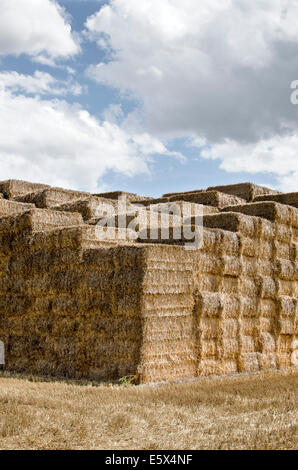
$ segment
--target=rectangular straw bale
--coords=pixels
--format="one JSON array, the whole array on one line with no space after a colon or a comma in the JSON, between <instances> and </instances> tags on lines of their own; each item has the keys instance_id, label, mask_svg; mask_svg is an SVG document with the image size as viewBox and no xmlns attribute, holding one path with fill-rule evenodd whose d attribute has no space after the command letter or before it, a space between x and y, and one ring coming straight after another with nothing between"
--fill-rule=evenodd
<instances>
[{"instance_id":1,"label":"rectangular straw bale","mask_svg":"<svg viewBox=\"0 0 298 470\"><path fill-rule=\"evenodd\" d=\"M228 206L221 209L224 212L238 212L249 215L264 218L272 222L277 222L281 224L290 225L296 226L297 209L274 202L255 202L252 203L241 205Z\"/></svg>"},{"instance_id":2,"label":"rectangular straw bale","mask_svg":"<svg viewBox=\"0 0 298 470\"><path fill-rule=\"evenodd\" d=\"M217 191L201 191L203 192L183 194L169 197L169 202L178 201L184 201L216 207L221 208L225 206L239 204L243 204L244 200L240 199L235 196L228 195Z\"/></svg>"},{"instance_id":3,"label":"rectangular straw bale","mask_svg":"<svg viewBox=\"0 0 298 470\"><path fill-rule=\"evenodd\" d=\"M13 199L14 197L23 196L26 194L44 189L50 188L50 186L45 184L33 183L20 180L7 180L0 182L0 192L3 193L4 197L8 199Z\"/></svg>"},{"instance_id":4,"label":"rectangular straw bale","mask_svg":"<svg viewBox=\"0 0 298 470\"><path fill-rule=\"evenodd\" d=\"M16 197L15 200L22 202L33 203L39 208L52 208L59 205L69 202L81 199L90 197L90 194L86 192L74 191L61 188L51 187L51 188L33 192L22 196Z\"/></svg>"},{"instance_id":5,"label":"rectangular straw bale","mask_svg":"<svg viewBox=\"0 0 298 470\"><path fill-rule=\"evenodd\" d=\"M257 311L259 303L259 300L258 295L250 296L248 291L245 296L245 289L242 290L244 290L243 294L240 298L241 312L241 316L244 317L256 317L257 315Z\"/></svg>"},{"instance_id":6,"label":"rectangular straw bale","mask_svg":"<svg viewBox=\"0 0 298 470\"><path fill-rule=\"evenodd\" d=\"M223 373L223 368L221 362L215 359L203 359L199 361L197 372L197 375L201 376L218 375L222 375Z\"/></svg>"},{"instance_id":7,"label":"rectangular straw bale","mask_svg":"<svg viewBox=\"0 0 298 470\"><path fill-rule=\"evenodd\" d=\"M212 252L213 254L222 255L220 254L232 255L236 256L240 254L240 236L236 233L226 231L218 229L214 229L204 228L203 233L203 245L202 250L205 252Z\"/></svg>"},{"instance_id":8,"label":"rectangular straw bale","mask_svg":"<svg viewBox=\"0 0 298 470\"><path fill-rule=\"evenodd\" d=\"M291 192L293 193L279 194L275 194L277 195L271 194L257 196L254 198L254 202L267 201L272 201L277 202L283 204L290 205L294 207L298 208L298 192Z\"/></svg>"},{"instance_id":9,"label":"rectangular straw bale","mask_svg":"<svg viewBox=\"0 0 298 470\"><path fill-rule=\"evenodd\" d=\"M290 317L295 318L298 312L298 302L297 298L293 297L285 296L281 296L277 298L277 307L280 315L281 315L285 317Z\"/></svg>"},{"instance_id":10,"label":"rectangular straw bale","mask_svg":"<svg viewBox=\"0 0 298 470\"><path fill-rule=\"evenodd\" d=\"M259 303L258 307L260 314L262 317L275 318L278 312L278 305L276 300L275 298L273 299L259 299Z\"/></svg>"},{"instance_id":11,"label":"rectangular straw bale","mask_svg":"<svg viewBox=\"0 0 298 470\"><path fill-rule=\"evenodd\" d=\"M255 347L254 338L252 335L244 334L240 334L239 337L239 350L241 354L253 353L255 351ZM247 331L246 329L245 333Z\"/></svg>"},{"instance_id":12,"label":"rectangular straw bale","mask_svg":"<svg viewBox=\"0 0 298 470\"><path fill-rule=\"evenodd\" d=\"M69 202L53 207L53 210L57 210L67 212L76 212L80 213L85 221L97 217L105 217L108 208L117 207L117 203L115 201L91 196L87 198L84 198Z\"/></svg>"},{"instance_id":13,"label":"rectangular straw bale","mask_svg":"<svg viewBox=\"0 0 298 470\"><path fill-rule=\"evenodd\" d=\"M257 222L255 218L234 212L227 213L222 213L211 215L206 215L203 219L203 223L205 227L214 228L218 228L234 232L240 231L242 235L244 235L251 238L255 236L256 230L256 226Z\"/></svg>"},{"instance_id":14,"label":"rectangular straw bale","mask_svg":"<svg viewBox=\"0 0 298 470\"><path fill-rule=\"evenodd\" d=\"M291 281L298 280L298 276L297 265L288 260L284 259L275 259L274 262L274 266L275 276L279 278L280 279L287 280Z\"/></svg>"},{"instance_id":15,"label":"rectangular straw bale","mask_svg":"<svg viewBox=\"0 0 298 470\"><path fill-rule=\"evenodd\" d=\"M220 359L236 359L239 354L239 346L238 339L234 337L235 338L226 337L222 337L219 342L218 345L218 354Z\"/></svg>"},{"instance_id":16,"label":"rectangular straw bale","mask_svg":"<svg viewBox=\"0 0 298 470\"><path fill-rule=\"evenodd\" d=\"M277 366L276 355L275 353L260 353L259 352L258 357L260 368L260 370L268 371L271 370L276 370Z\"/></svg>"},{"instance_id":17,"label":"rectangular straw bale","mask_svg":"<svg viewBox=\"0 0 298 470\"><path fill-rule=\"evenodd\" d=\"M295 241L294 236L294 231L295 229L289 225L277 223L274 224L275 228L275 239L283 243L290 243L293 241Z\"/></svg>"},{"instance_id":18,"label":"rectangular straw bale","mask_svg":"<svg viewBox=\"0 0 298 470\"><path fill-rule=\"evenodd\" d=\"M242 372L255 372L259 371L259 366L258 355L255 351L251 353L241 353L239 357L239 370Z\"/></svg>"},{"instance_id":19,"label":"rectangular straw bale","mask_svg":"<svg viewBox=\"0 0 298 470\"><path fill-rule=\"evenodd\" d=\"M234 195L247 201L252 201L256 197L260 195L269 194L279 194L279 192L270 188L265 187L257 185L250 183L239 183L241 184L236 184L216 186L207 187L207 191L212 191L216 190L227 194Z\"/></svg>"},{"instance_id":20,"label":"rectangular straw bale","mask_svg":"<svg viewBox=\"0 0 298 470\"><path fill-rule=\"evenodd\" d=\"M5 216L10 216L14 215L21 214L35 207L34 204L19 203L17 202L4 199L0 199L0 217Z\"/></svg>"},{"instance_id":21,"label":"rectangular straw bale","mask_svg":"<svg viewBox=\"0 0 298 470\"><path fill-rule=\"evenodd\" d=\"M298 333L298 327L297 322L295 318L281 317L280 316L279 323L280 334L285 335L297 335Z\"/></svg>"},{"instance_id":22,"label":"rectangular straw bale","mask_svg":"<svg viewBox=\"0 0 298 470\"><path fill-rule=\"evenodd\" d=\"M151 198L141 199L136 201L132 201L132 204L135 206L140 206L149 207L157 204L158 205L162 203L168 203L170 199L166 198L162 197L163 198Z\"/></svg>"},{"instance_id":23,"label":"rectangular straw bale","mask_svg":"<svg viewBox=\"0 0 298 470\"><path fill-rule=\"evenodd\" d=\"M274 338L273 335L267 332L261 332L260 335L259 339L261 346L262 352L265 353L272 353L275 351L276 347L276 343Z\"/></svg>"},{"instance_id":24,"label":"rectangular straw bale","mask_svg":"<svg viewBox=\"0 0 298 470\"><path fill-rule=\"evenodd\" d=\"M175 192L167 193L163 194L163 197L168 197L182 195L186 194L197 193L205 191L204 189L196 189L198 190L193 190L181 192Z\"/></svg>"},{"instance_id":25,"label":"rectangular straw bale","mask_svg":"<svg viewBox=\"0 0 298 470\"><path fill-rule=\"evenodd\" d=\"M222 302L221 294L217 292L216 293L212 292L202 292L195 298L196 311L199 316L216 317L220 317L222 310L222 306L223 300Z\"/></svg>"},{"instance_id":26,"label":"rectangular straw bale","mask_svg":"<svg viewBox=\"0 0 298 470\"><path fill-rule=\"evenodd\" d=\"M277 286L278 294L282 296L283 295L292 297L291 296L297 297L298 293L297 284L297 282L295 282L287 280L277 279Z\"/></svg>"},{"instance_id":27,"label":"rectangular straw bale","mask_svg":"<svg viewBox=\"0 0 298 470\"><path fill-rule=\"evenodd\" d=\"M217 339L215 338L207 339L201 338L199 344L200 357L201 359L206 358L211 358L216 359L217 351Z\"/></svg>"},{"instance_id":28,"label":"rectangular straw bale","mask_svg":"<svg viewBox=\"0 0 298 470\"><path fill-rule=\"evenodd\" d=\"M117 200L124 197L130 202L136 202L144 200L152 199L152 198L136 195L138 194L122 191L114 191L110 192L98 193L93 194L93 196L101 198L116 200Z\"/></svg>"},{"instance_id":29,"label":"rectangular straw bale","mask_svg":"<svg viewBox=\"0 0 298 470\"><path fill-rule=\"evenodd\" d=\"M239 293L240 283L240 278L228 276L221 277L221 281L219 285L219 290L222 292L231 294L235 295Z\"/></svg>"},{"instance_id":30,"label":"rectangular straw bale","mask_svg":"<svg viewBox=\"0 0 298 470\"><path fill-rule=\"evenodd\" d=\"M198 255L198 268L201 272L206 273L220 274L222 273L223 265L221 260L218 256L217 254L213 255L210 253L199 252Z\"/></svg>"},{"instance_id":31,"label":"rectangular straw bale","mask_svg":"<svg viewBox=\"0 0 298 470\"><path fill-rule=\"evenodd\" d=\"M239 277L242 271L242 263L239 257L224 255L222 258L223 268L222 272L224 276Z\"/></svg>"}]
</instances>

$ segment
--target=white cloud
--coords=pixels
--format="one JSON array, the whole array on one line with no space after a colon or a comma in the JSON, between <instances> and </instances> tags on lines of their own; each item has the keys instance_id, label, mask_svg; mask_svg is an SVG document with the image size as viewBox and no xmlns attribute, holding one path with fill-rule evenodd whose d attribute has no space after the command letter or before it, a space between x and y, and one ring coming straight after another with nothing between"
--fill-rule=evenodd
<instances>
[{"instance_id":1,"label":"white cloud","mask_svg":"<svg viewBox=\"0 0 298 470\"><path fill-rule=\"evenodd\" d=\"M229 171L261 171L270 172L278 177L281 185L289 184L292 188L297 174L295 169L298 117L297 108L290 103L290 83L298 77L298 0L204 0L115 0L109 2L86 21L86 32L109 56L109 62L96 64L88 69L89 76L101 83L109 85L131 95L141 103L138 110L127 118L127 123L141 122L148 133L161 139L191 135L207 141L214 149L204 157L220 158L218 149L231 152L234 156L223 160L222 167ZM271 139L282 152L279 157L261 150ZM246 163L248 158L253 164Z\"/></svg>"},{"instance_id":2,"label":"white cloud","mask_svg":"<svg viewBox=\"0 0 298 470\"><path fill-rule=\"evenodd\" d=\"M279 188L286 192L297 191L298 175L298 160L297 156L298 142L298 134L284 137L277 136L267 139L261 140L256 143L244 144L228 140L223 143L216 144L211 147L204 147L204 142L198 143L199 147L203 145L201 155L204 159L217 159L221 160L220 167L228 172L246 172L251 174L255 174L259 172L271 173L276 176ZM193 145L197 144L194 140Z\"/></svg>"},{"instance_id":3,"label":"white cloud","mask_svg":"<svg viewBox=\"0 0 298 470\"><path fill-rule=\"evenodd\" d=\"M23 53L28 54L40 62L52 65L55 58L67 58L79 52L79 46L72 35L70 23L65 11L55 0L0 0L0 55L4 55L13 54L18 55Z\"/></svg>"},{"instance_id":4,"label":"white cloud","mask_svg":"<svg viewBox=\"0 0 298 470\"><path fill-rule=\"evenodd\" d=\"M10 90L13 92L19 92L36 95L42 95L46 94L57 95L68 95L66 94L79 95L82 93L82 87L72 79L69 79L65 81L59 80L52 76L51 74L39 71L35 71L33 75L28 75L20 74L14 71L7 72L0 72L0 89L5 89Z\"/></svg>"},{"instance_id":5,"label":"white cloud","mask_svg":"<svg viewBox=\"0 0 298 470\"><path fill-rule=\"evenodd\" d=\"M26 97L22 95L14 95L6 90L0 88L0 126L1 130L0 147L0 179L15 178L47 183L60 186L90 190L96 190L100 184L99 181L109 169L128 176L133 176L148 172L147 164L152 153L157 152L164 154L178 156L168 151L162 143L146 134L129 134L118 125L107 121L101 122L77 105L71 105L61 100L42 100L38 97Z\"/></svg>"}]
</instances>

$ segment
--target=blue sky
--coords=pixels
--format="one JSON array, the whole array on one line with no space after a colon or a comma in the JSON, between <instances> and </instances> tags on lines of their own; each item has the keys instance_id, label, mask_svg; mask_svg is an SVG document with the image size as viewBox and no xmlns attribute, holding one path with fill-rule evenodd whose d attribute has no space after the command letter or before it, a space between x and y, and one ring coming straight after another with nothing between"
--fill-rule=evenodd
<instances>
[{"instance_id":1,"label":"blue sky","mask_svg":"<svg viewBox=\"0 0 298 470\"><path fill-rule=\"evenodd\" d=\"M255 0L253 9L249 0L236 1L156 0L0 0L0 179L18 178L93 191L124 190L146 195L158 196L166 192L204 188L211 185L250 181L287 191L296 190L298 175L297 152L297 107L290 102L290 83L298 77L298 29L293 20L298 12L298 2L275 0L269 5L262 0Z\"/></svg>"}]
</instances>

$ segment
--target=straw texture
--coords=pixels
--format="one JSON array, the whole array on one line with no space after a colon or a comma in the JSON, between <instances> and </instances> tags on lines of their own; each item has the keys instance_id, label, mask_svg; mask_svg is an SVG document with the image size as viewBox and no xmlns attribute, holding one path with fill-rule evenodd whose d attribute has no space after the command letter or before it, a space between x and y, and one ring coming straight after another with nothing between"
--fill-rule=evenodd
<instances>
[{"instance_id":1,"label":"straw texture","mask_svg":"<svg viewBox=\"0 0 298 470\"><path fill-rule=\"evenodd\" d=\"M269 195L279 200L245 203L235 195L216 191L199 191L150 200L140 214L137 240L131 226L135 216L130 203L114 217L114 225L101 229L96 224L102 217L96 212L99 201L117 201L55 188L32 191L31 184L5 183L9 195L28 202L19 202L0 198L0 340L5 343L6 369L56 376L111 380L130 375L135 382L154 382L214 374L228 374L294 367L293 354L298 334L298 209L290 202L296 200ZM169 218L169 236L164 240L163 228L168 228L164 218L173 202L177 198L177 212L186 201L192 211L198 203L204 203L202 242L200 249L186 250L182 227L194 228L194 216L182 219L173 211ZM239 185L242 191L256 187ZM183 236L176 238L177 228L181 230ZM43 207L38 209L28 201ZM123 215L127 222L122 225Z\"/></svg>"}]
</instances>

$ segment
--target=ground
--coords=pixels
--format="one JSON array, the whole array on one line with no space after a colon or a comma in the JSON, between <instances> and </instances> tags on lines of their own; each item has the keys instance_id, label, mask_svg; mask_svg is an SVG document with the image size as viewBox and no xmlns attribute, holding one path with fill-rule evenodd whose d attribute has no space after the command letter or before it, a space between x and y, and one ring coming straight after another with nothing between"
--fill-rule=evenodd
<instances>
[{"instance_id":1,"label":"ground","mask_svg":"<svg viewBox=\"0 0 298 470\"><path fill-rule=\"evenodd\" d=\"M0 372L0 449L7 449L277 449L296 449L298 445L298 370L290 373L273 373L223 378L207 378L179 383L133 386L105 384L100 385L67 383L61 381L45 382L37 378L14 376Z\"/></svg>"}]
</instances>

